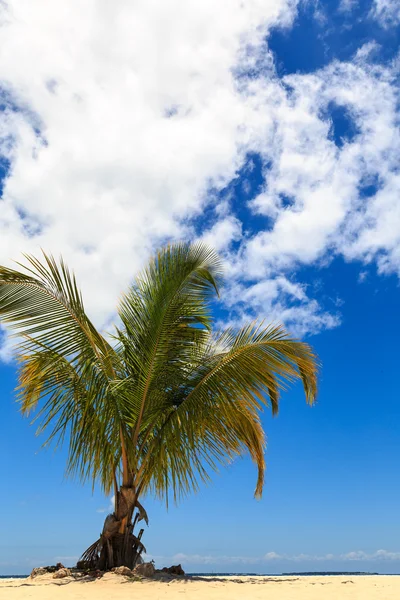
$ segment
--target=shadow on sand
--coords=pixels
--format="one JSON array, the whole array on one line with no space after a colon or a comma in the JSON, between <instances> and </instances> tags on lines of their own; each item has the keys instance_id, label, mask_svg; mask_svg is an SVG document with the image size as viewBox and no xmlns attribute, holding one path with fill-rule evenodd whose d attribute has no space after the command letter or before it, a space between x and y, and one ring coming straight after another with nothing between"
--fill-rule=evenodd
<instances>
[{"instance_id":1,"label":"shadow on sand","mask_svg":"<svg viewBox=\"0 0 400 600\"><path fill-rule=\"evenodd\" d=\"M115 576L115 582L121 584L130 584L146 582L147 583L158 582L167 584L179 582L189 584L198 582L213 583L217 582L221 583L250 584L264 584L273 583L294 582L299 580L299 577L272 577L265 576L253 577L249 577L245 580L240 578L234 577L202 576L168 576L156 574L153 578L139 578L135 577L129 578L122 576ZM68 585L72 583L91 583L103 577L95 577L85 576L83 577L69 577L64 580L47 580L39 583L40 585L47 586L51 585L62 586ZM3 585L1 588L37 587L38 583L25 582L18 585Z\"/></svg>"}]
</instances>

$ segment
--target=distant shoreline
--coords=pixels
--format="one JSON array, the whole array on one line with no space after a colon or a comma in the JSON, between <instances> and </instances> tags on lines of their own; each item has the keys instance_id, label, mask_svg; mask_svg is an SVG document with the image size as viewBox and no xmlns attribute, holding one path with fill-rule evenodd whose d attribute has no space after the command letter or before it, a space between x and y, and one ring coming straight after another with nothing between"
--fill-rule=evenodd
<instances>
[{"instance_id":1,"label":"distant shoreline","mask_svg":"<svg viewBox=\"0 0 400 600\"><path fill-rule=\"evenodd\" d=\"M336 575L345 576L375 576L380 574L376 572L363 572L341 571L315 571L311 572L285 572L280 574L283 576L338 576Z\"/></svg>"}]
</instances>

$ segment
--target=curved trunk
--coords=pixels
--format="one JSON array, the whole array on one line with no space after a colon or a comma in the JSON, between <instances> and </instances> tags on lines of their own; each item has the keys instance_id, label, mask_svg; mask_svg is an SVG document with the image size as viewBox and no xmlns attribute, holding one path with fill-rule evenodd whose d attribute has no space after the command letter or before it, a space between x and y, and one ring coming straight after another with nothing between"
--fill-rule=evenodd
<instances>
[{"instance_id":1,"label":"curved trunk","mask_svg":"<svg viewBox=\"0 0 400 600\"><path fill-rule=\"evenodd\" d=\"M134 487L122 486L117 493L115 500L115 512L106 516L101 537L83 553L77 566L89 568L94 568L104 571L120 566L125 566L132 569L142 561L141 554L146 549L140 541L144 530L140 529L137 535L133 534L135 527L142 519L148 523L147 513L136 497Z\"/></svg>"}]
</instances>

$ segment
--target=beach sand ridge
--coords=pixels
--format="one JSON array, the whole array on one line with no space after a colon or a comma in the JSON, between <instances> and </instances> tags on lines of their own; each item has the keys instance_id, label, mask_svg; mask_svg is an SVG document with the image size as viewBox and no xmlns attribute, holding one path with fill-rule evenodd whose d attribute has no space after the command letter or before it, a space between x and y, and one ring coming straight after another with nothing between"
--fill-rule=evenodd
<instances>
[{"instance_id":1,"label":"beach sand ridge","mask_svg":"<svg viewBox=\"0 0 400 600\"><path fill-rule=\"evenodd\" d=\"M59 580L53 579L50 574L32 579L0 579L0 600L73 600L127 600L137 596L142 600L180 600L184 597L194 600L345 600L400 600L400 576L196 576L168 581L146 580L138 581L110 573L98 579L75 580L71 577Z\"/></svg>"}]
</instances>

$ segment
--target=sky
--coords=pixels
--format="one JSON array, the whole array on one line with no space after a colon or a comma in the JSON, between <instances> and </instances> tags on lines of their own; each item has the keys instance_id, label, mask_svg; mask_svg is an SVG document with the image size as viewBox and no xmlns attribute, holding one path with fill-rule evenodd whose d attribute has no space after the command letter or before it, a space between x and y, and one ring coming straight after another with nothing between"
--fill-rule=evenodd
<instances>
[{"instance_id":1,"label":"sky","mask_svg":"<svg viewBox=\"0 0 400 600\"><path fill-rule=\"evenodd\" d=\"M400 454L398 372L400 325L400 130L399 78L400 3L390 0L226 0L223 11L211 0L147 0L108 2L2 0L0 10L0 262L9 266L25 252L38 255L40 248L64 258L77 275L89 314L100 329L110 329L118 296L156 248L169 241L202 239L219 250L225 264L225 285L214 315L218 325L239 325L251 319L283 322L290 331L312 343L322 363L318 404L308 408L298 386L283 396L279 417L262 416L268 437L266 486L261 502L253 499L256 472L246 457L213 478L213 484L168 510L150 497L145 500L151 523L144 536L148 554L160 566L180 562L188 572L276 572L336 570L400 573L399 470ZM7 331L0 329L0 437L2 534L0 542L0 574L25 574L35 566L61 561L71 565L96 538L112 502L98 490L64 478L65 451L41 450L41 442L14 402L16 375Z\"/></svg>"}]
</instances>

